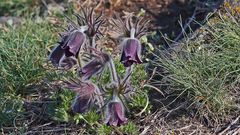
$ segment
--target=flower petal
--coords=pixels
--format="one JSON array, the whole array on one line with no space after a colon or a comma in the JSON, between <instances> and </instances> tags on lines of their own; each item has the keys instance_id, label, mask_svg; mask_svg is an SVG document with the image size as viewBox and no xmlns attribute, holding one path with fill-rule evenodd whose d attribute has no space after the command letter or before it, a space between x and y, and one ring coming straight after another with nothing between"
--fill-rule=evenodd
<instances>
[{"instance_id":1,"label":"flower petal","mask_svg":"<svg viewBox=\"0 0 240 135\"><path fill-rule=\"evenodd\" d=\"M67 84L66 88L68 88L72 90L77 93L77 96L76 96L74 101L71 107L72 107L72 110L76 113L82 113L86 112L90 108L94 101L94 96L96 89L95 85L89 82L85 82L77 81L78 82L72 81L74 82L67 82Z\"/></svg>"},{"instance_id":2,"label":"flower petal","mask_svg":"<svg viewBox=\"0 0 240 135\"><path fill-rule=\"evenodd\" d=\"M106 122L108 125L116 126L120 126L120 125L125 123L127 122L127 118L125 118L124 112L124 108L121 102L119 101L113 101L109 103L107 107L107 115L106 113L107 117Z\"/></svg>"},{"instance_id":3,"label":"flower petal","mask_svg":"<svg viewBox=\"0 0 240 135\"><path fill-rule=\"evenodd\" d=\"M119 118L120 122L125 122L127 120L124 116L124 112L123 105L121 103L115 104L114 108L115 106L114 110L115 109L117 117Z\"/></svg>"},{"instance_id":4,"label":"flower petal","mask_svg":"<svg viewBox=\"0 0 240 135\"><path fill-rule=\"evenodd\" d=\"M58 67L59 65L60 60L61 60L64 55L64 51L61 47L61 44L60 44L54 48L50 54L48 59L50 60L55 67Z\"/></svg>"},{"instance_id":5,"label":"flower petal","mask_svg":"<svg viewBox=\"0 0 240 135\"><path fill-rule=\"evenodd\" d=\"M92 100L90 95L80 96L82 95L77 95L74 101L74 102L71 107L72 107L72 110L76 113L83 113L87 111L91 105L92 104Z\"/></svg>"},{"instance_id":6,"label":"flower petal","mask_svg":"<svg viewBox=\"0 0 240 135\"><path fill-rule=\"evenodd\" d=\"M133 39L129 39L125 42L127 43L125 44L123 49L125 56L125 57L129 57L134 58L137 52L137 51L139 44L138 40Z\"/></svg>"},{"instance_id":7,"label":"flower petal","mask_svg":"<svg viewBox=\"0 0 240 135\"><path fill-rule=\"evenodd\" d=\"M120 61L125 65L123 66L127 67L131 66L134 63L141 64L139 63L143 63L142 62L140 58L141 47L140 42L136 39L126 39L123 43L123 47L122 52L121 59Z\"/></svg>"},{"instance_id":8,"label":"flower petal","mask_svg":"<svg viewBox=\"0 0 240 135\"><path fill-rule=\"evenodd\" d=\"M66 56L76 56L79 51L81 47L84 43L86 39L86 38L85 34L79 31L75 31L73 32L69 35L68 40L67 42L63 48L66 49Z\"/></svg>"},{"instance_id":9,"label":"flower petal","mask_svg":"<svg viewBox=\"0 0 240 135\"><path fill-rule=\"evenodd\" d=\"M87 64L80 70L80 74L82 75L82 79L85 80L87 80L91 78L92 76L97 74L102 71L104 65L100 62L97 60L95 59L91 61Z\"/></svg>"},{"instance_id":10,"label":"flower petal","mask_svg":"<svg viewBox=\"0 0 240 135\"><path fill-rule=\"evenodd\" d=\"M82 77L83 80L87 80L91 78L94 75L101 73L104 69L105 66L110 59L108 55L102 52L95 50L94 49L95 53L99 53L95 55L95 58L83 67L82 68L79 72Z\"/></svg>"}]
</instances>

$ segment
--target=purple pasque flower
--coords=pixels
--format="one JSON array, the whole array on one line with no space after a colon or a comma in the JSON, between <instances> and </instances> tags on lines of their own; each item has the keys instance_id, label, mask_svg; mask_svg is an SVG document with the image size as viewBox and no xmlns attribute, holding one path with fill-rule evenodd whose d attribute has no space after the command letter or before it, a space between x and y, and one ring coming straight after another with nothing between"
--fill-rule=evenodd
<instances>
[{"instance_id":1,"label":"purple pasque flower","mask_svg":"<svg viewBox=\"0 0 240 135\"><path fill-rule=\"evenodd\" d=\"M135 38L134 37L135 30L133 28L131 31L131 37L126 39L122 42L122 53L120 61L124 64L125 67L129 67L130 66L134 63L138 64L142 63L142 62L140 58L141 50L141 44L139 40Z\"/></svg>"},{"instance_id":2,"label":"purple pasque flower","mask_svg":"<svg viewBox=\"0 0 240 135\"><path fill-rule=\"evenodd\" d=\"M79 82L74 81L72 82L67 82L67 88L73 90L77 94L71 107L72 107L73 112L78 113L83 113L88 111L91 106L92 105L93 105L95 98L94 98L97 87L94 84L90 82L86 82L78 81Z\"/></svg>"},{"instance_id":3,"label":"purple pasque flower","mask_svg":"<svg viewBox=\"0 0 240 135\"><path fill-rule=\"evenodd\" d=\"M133 14L127 14L124 18L126 19L122 20L122 19L117 13L116 15L116 19L114 19L110 20L110 24L111 22L116 28L116 30L115 31L120 35L117 37L121 38L122 37L126 37L121 44L122 50L121 60L120 61L125 65L123 66L127 67L131 66L134 63L138 64L142 63L141 58L140 60L141 52L141 44L139 40L142 36L149 34L150 34L148 29L149 19L145 19L144 17L133 17Z\"/></svg>"},{"instance_id":4,"label":"purple pasque flower","mask_svg":"<svg viewBox=\"0 0 240 135\"><path fill-rule=\"evenodd\" d=\"M95 52L95 56L93 60L92 60L87 64L80 69L79 73L83 80L87 80L91 78L92 76L102 72L104 68L109 61L110 59L109 55L102 52L95 50L97 49L91 49Z\"/></svg>"},{"instance_id":5,"label":"purple pasque flower","mask_svg":"<svg viewBox=\"0 0 240 135\"><path fill-rule=\"evenodd\" d=\"M84 28L76 30L72 31L69 35L66 36L68 36L66 40L62 46L62 50L63 49L65 50L65 54L67 57L72 56L77 56L78 53L80 49L85 42L86 38L86 35L84 33Z\"/></svg>"},{"instance_id":6,"label":"purple pasque flower","mask_svg":"<svg viewBox=\"0 0 240 135\"><path fill-rule=\"evenodd\" d=\"M70 26L69 28L68 26L68 30L60 35L61 39L57 46L53 49L49 56L49 59L55 67L62 67L65 69L62 65L64 65L69 68L70 68L77 63L76 58L81 48L84 44L86 40L86 36L84 33L84 32L87 28L86 26L82 26L79 28L78 29L73 27L74 26ZM69 65L66 65L67 64Z\"/></svg>"},{"instance_id":7,"label":"purple pasque flower","mask_svg":"<svg viewBox=\"0 0 240 135\"><path fill-rule=\"evenodd\" d=\"M106 117L106 121L104 122L108 125L115 126L119 126L126 123L127 122L127 118L125 116L125 110L123 104L119 98L120 97L115 97L114 99L107 104Z\"/></svg>"}]
</instances>

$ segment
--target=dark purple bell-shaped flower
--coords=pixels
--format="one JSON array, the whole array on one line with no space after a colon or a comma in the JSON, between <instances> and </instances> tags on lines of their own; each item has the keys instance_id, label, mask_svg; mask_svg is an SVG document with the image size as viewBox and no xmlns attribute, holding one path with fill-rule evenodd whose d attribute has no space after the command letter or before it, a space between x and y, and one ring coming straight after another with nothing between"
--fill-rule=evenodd
<instances>
[{"instance_id":1,"label":"dark purple bell-shaped flower","mask_svg":"<svg viewBox=\"0 0 240 135\"><path fill-rule=\"evenodd\" d=\"M140 60L141 45L138 39L132 38L128 38L127 40L126 38L124 42L123 40L122 47L122 52L121 59L120 61L125 65L123 66L128 67L130 66L134 63L138 64L142 63L141 58Z\"/></svg>"},{"instance_id":2,"label":"dark purple bell-shaped flower","mask_svg":"<svg viewBox=\"0 0 240 135\"><path fill-rule=\"evenodd\" d=\"M127 122L127 118L125 116L124 107L122 103L118 97L117 96L114 100L109 102L107 106L106 117L106 121L104 122L108 125L115 126L119 126L126 123Z\"/></svg>"},{"instance_id":3,"label":"dark purple bell-shaped flower","mask_svg":"<svg viewBox=\"0 0 240 135\"><path fill-rule=\"evenodd\" d=\"M66 32L59 36L61 36L61 40L62 41L58 42L58 46L54 48L49 56L49 59L55 67L62 67L63 64L69 68L70 68L74 65L72 64L75 63L74 66L77 63L75 59L69 57L77 57L78 53L85 42L86 38L86 36L84 33L84 32L86 29L87 28L83 26L79 29L69 28L67 32ZM65 65L69 63L71 65ZM70 60L69 62L67 61ZM63 62L65 63L62 63Z\"/></svg>"},{"instance_id":4,"label":"dark purple bell-shaped flower","mask_svg":"<svg viewBox=\"0 0 240 135\"><path fill-rule=\"evenodd\" d=\"M92 76L102 72L104 68L109 61L110 59L108 55L104 53L101 52L101 53L97 55L94 59L84 66L82 68L79 73L83 80L87 80L91 78Z\"/></svg>"},{"instance_id":5,"label":"dark purple bell-shaped flower","mask_svg":"<svg viewBox=\"0 0 240 135\"><path fill-rule=\"evenodd\" d=\"M85 34L81 31L80 30L77 30L73 31L73 32L69 34L68 39L66 39L67 41L63 44L62 49L66 50L65 51L65 54L67 57L72 56L76 56L78 53L81 47L84 43L86 39L86 38Z\"/></svg>"},{"instance_id":6,"label":"dark purple bell-shaped flower","mask_svg":"<svg viewBox=\"0 0 240 135\"><path fill-rule=\"evenodd\" d=\"M94 97L96 89L96 86L93 84L89 82L84 82L78 81L80 82L75 82L67 83L67 88L68 88L76 92L77 94L74 101L72 105L72 110L76 113L83 113L89 110L89 109L93 104L95 99Z\"/></svg>"}]
</instances>

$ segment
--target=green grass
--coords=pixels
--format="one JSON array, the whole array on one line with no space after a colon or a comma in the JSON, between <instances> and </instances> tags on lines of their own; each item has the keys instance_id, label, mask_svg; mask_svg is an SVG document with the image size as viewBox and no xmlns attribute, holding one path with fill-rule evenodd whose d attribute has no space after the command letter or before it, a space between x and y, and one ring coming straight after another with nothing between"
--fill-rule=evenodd
<instances>
[{"instance_id":1,"label":"green grass","mask_svg":"<svg viewBox=\"0 0 240 135\"><path fill-rule=\"evenodd\" d=\"M191 102L189 107L195 106L199 113L215 117L220 115L224 116L234 110L239 110L236 99L232 93L231 88L239 86L240 76L240 30L239 23L235 23L230 17L220 14L217 18L211 19L203 29L209 33L201 40L197 39L186 42L180 45L185 46L180 51L176 50L170 54L170 57L165 56L161 57L157 56L157 60L153 62L155 66L162 68L165 71L156 73L164 78L161 81L155 80L154 84L162 85L165 81L171 88L177 96L177 98L184 98L190 100Z\"/></svg>"},{"instance_id":2,"label":"green grass","mask_svg":"<svg viewBox=\"0 0 240 135\"><path fill-rule=\"evenodd\" d=\"M30 11L34 2L31 0L1 0L0 7L0 16L8 15L13 16L21 16L25 14Z\"/></svg>"},{"instance_id":3,"label":"green grass","mask_svg":"<svg viewBox=\"0 0 240 135\"><path fill-rule=\"evenodd\" d=\"M0 95L1 101L6 101L1 106L0 113L0 117L3 117L9 120L15 117L16 112L23 110L13 104L21 104L23 99L24 95L28 94L30 90L32 85L36 85L43 81L43 79L49 76L54 76L55 75L47 71L44 67L47 61L47 48L53 44L56 40L56 36L52 25L46 22L42 22L38 23L30 20L25 20L22 25L14 27L10 26L6 27L8 31L1 31L0 34L0 72ZM10 110L14 112L12 115L8 115L6 110ZM1 120L1 122L5 122Z\"/></svg>"},{"instance_id":4,"label":"green grass","mask_svg":"<svg viewBox=\"0 0 240 135\"><path fill-rule=\"evenodd\" d=\"M2 127L4 125L12 125L13 123L13 119L18 116L22 115L23 111L24 111L23 104L23 99L19 96L14 95L12 94L8 94L0 92L0 121L0 127Z\"/></svg>"},{"instance_id":5,"label":"green grass","mask_svg":"<svg viewBox=\"0 0 240 135\"><path fill-rule=\"evenodd\" d=\"M25 90L28 86L32 84L36 84L43 79L46 75L46 70L43 65L47 63L47 47L54 43L53 39L55 40L57 36L53 34L52 25L45 22L41 23L37 23L29 21L25 21L23 25L20 26L15 29L10 27L8 32L0 32L0 58L1 72L0 85L1 83L0 89L7 92L14 91L18 94L23 94Z\"/></svg>"}]
</instances>

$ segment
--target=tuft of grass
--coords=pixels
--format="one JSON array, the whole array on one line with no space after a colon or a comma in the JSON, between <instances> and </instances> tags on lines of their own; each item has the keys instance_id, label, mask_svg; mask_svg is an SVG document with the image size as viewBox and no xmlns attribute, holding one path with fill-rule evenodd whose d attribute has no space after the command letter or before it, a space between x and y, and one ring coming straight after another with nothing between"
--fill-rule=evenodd
<instances>
[{"instance_id":1,"label":"tuft of grass","mask_svg":"<svg viewBox=\"0 0 240 135\"><path fill-rule=\"evenodd\" d=\"M15 117L20 116L21 116L24 110L23 107L23 101L21 97L10 94L3 94L1 91L0 94L0 119L1 119L0 123L0 127L8 125L12 125L14 123L12 122Z\"/></svg>"},{"instance_id":2,"label":"tuft of grass","mask_svg":"<svg viewBox=\"0 0 240 135\"><path fill-rule=\"evenodd\" d=\"M56 38L55 37L53 30L53 26L50 24L45 22L37 23L30 21L26 21L20 26L15 28L13 27L8 27L9 31L5 32L0 32L0 64L1 66L0 89L7 92L12 92L18 94L24 94L29 85L39 83L46 75L46 70L44 67L44 63L46 63L47 53L46 48L51 45Z\"/></svg>"},{"instance_id":3,"label":"tuft of grass","mask_svg":"<svg viewBox=\"0 0 240 135\"><path fill-rule=\"evenodd\" d=\"M25 14L30 11L31 7L34 3L32 0L2 0L0 4L0 16L8 15L15 16L20 16Z\"/></svg>"},{"instance_id":4,"label":"tuft of grass","mask_svg":"<svg viewBox=\"0 0 240 135\"><path fill-rule=\"evenodd\" d=\"M32 84L37 85L43 81L46 77L51 78L55 77L54 73L50 72L44 67L44 63L46 63L47 52L46 49L55 42L57 36L53 33L54 30L52 25L44 21L37 23L29 19L27 20L23 20L22 24L14 27L10 26L6 27L6 31L0 31L0 70L0 100L6 102L1 102L0 115L1 119L1 123L5 124L10 123L16 116L22 112L23 100L24 95L32 93L29 91L32 90Z\"/></svg>"},{"instance_id":5,"label":"tuft of grass","mask_svg":"<svg viewBox=\"0 0 240 135\"><path fill-rule=\"evenodd\" d=\"M208 34L204 35L203 41L195 40L191 40L183 44L182 50L176 50L167 56L163 54L160 56L156 56L158 60L153 61L154 65L164 70L161 72L157 72L157 75L161 76L162 80L154 80L153 84L162 85L168 85L172 91L172 96L176 96L176 99L183 98L191 101L189 107L193 107L197 109L200 116L207 113L210 116L216 117L220 115L224 116L234 110L239 110L239 105L236 101L236 98L231 93L230 87L238 87L240 80L240 30L239 23L233 20L232 17L224 14L219 14L218 17L208 21L207 26L205 26L205 30ZM174 99L170 104L174 103Z\"/></svg>"}]
</instances>

